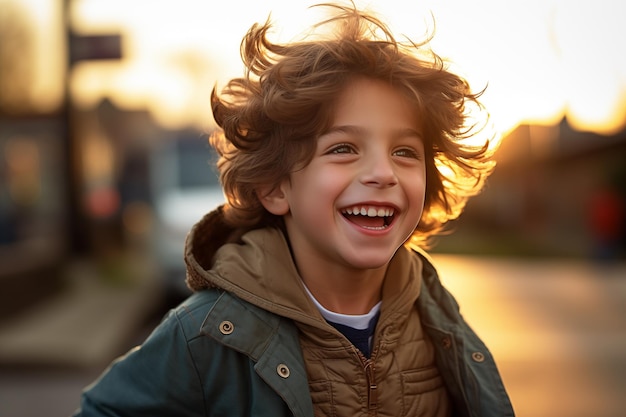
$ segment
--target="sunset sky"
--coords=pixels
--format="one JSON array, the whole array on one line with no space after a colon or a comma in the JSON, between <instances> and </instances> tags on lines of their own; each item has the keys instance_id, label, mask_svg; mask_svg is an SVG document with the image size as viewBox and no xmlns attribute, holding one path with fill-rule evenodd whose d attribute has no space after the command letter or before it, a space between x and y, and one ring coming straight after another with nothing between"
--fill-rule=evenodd
<instances>
[{"instance_id":1,"label":"sunset sky","mask_svg":"<svg viewBox=\"0 0 626 417\"><path fill-rule=\"evenodd\" d=\"M497 128L505 133L520 123L553 124L566 114L575 128L610 134L623 127L626 111L626 28L622 21L626 15L626 4L615 0L579 0L575 2L563 0L433 0L415 1L412 7L404 0L356 1L379 12L396 32L418 40L435 25L435 37L430 46L439 54L453 61L453 69L466 76L476 90L488 87L483 99ZM109 96L120 106L127 108L148 108L162 124L172 127L193 123L203 128L212 122L207 99L215 82L223 84L230 77L240 75L239 44L244 33L255 22L264 21L271 12L277 28L276 39L289 40L302 31L317 15L306 8L316 1L256 0L232 0L220 2L199 0L74 0L71 16L76 32L83 34L118 33L123 35L124 58L120 61L79 63L74 70L71 79L73 96L79 105L92 106L104 96ZM38 22L50 21L49 15L60 15L61 0L23 0ZM57 48L41 46L42 60L41 73L50 73L50 63L62 56L58 43Z\"/></svg>"}]
</instances>

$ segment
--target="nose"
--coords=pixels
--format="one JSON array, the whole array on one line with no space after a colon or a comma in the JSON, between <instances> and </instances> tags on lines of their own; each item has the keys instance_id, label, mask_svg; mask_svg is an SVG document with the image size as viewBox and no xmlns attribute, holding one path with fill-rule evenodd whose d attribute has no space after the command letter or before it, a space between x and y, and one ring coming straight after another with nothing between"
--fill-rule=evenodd
<instances>
[{"instance_id":1,"label":"nose","mask_svg":"<svg viewBox=\"0 0 626 417\"><path fill-rule=\"evenodd\" d=\"M372 155L364 161L363 170L361 176L361 182L366 185L381 188L387 188L395 185L399 182L390 156L383 154L378 154L376 155Z\"/></svg>"}]
</instances>

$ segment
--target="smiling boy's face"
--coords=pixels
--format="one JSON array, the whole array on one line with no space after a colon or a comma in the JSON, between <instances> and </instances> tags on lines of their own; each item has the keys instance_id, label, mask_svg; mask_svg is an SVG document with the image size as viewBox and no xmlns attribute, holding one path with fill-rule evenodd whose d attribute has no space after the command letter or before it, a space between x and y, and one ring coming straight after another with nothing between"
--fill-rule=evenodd
<instances>
[{"instance_id":1,"label":"smiling boy's face","mask_svg":"<svg viewBox=\"0 0 626 417\"><path fill-rule=\"evenodd\" d=\"M337 267L352 270L384 268L395 252L411 235L418 224L424 205L426 177L424 146L417 118L407 100L403 95L384 82L365 78L358 78L349 84L338 98L331 128L318 139L316 152L308 165L297 171L263 202L270 212L283 216L297 266L302 271L314 268L320 271L336 271Z\"/></svg>"}]
</instances>

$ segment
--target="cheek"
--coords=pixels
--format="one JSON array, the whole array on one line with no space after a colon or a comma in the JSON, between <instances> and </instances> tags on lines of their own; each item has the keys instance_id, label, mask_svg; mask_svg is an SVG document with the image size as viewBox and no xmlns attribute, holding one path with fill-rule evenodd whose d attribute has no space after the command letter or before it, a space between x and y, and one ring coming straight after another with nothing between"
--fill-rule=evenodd
<instances>
[{"instance_id":1,"label":"cheek","mask_svg":"<svg viewBox=\"0 0 626 417\"><path fill-rule=\"evenodd\" d=\"M292 210L292 215L297 218L306 217L310 223L322 218L328 218L329 213L334 211L336 202L344 187L341 180L342 176L334 170L323 170L319 171L300 172L293 175L290 188L289 204Z\"/></svg>"},{"instance_id":2,"label":"cheek","mask_svg":"<svg viewBox=\"0 0 626 417\"><path fill-rule=\"evenodd\" d=\"M346 173L339 169L333 169L327 168L317 170L313 169L301 175L297 180L299 187L310 192L311 195L313 191L320 193L325 193L322 195L313 195L310 197L313 199L318 199L323 196L332 195L338 190L342 189L342 183L345 182L346 177Z\"/></svg>"},{"instance_id":3,"label":"cheek","mask_svg":"<svg viewBox=\"0 0 626 417\"><path fill-rule=\"evenodd\" d=\"M419 206L420 212L422 208L423 208L426 196L426 172L420 172L416 175L414 174L410 180L406 184L405 189L410 200L411 204Z\"/></svg>"}]
</instances>

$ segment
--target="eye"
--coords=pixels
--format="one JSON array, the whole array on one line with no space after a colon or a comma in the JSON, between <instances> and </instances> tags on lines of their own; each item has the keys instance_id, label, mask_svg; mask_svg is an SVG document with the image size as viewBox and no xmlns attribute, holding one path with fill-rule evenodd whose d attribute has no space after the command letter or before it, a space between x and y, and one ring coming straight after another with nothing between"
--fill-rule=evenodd
<instances>
[{"instance_id":1,"label":"eye","mask_svg":"<svg viewBox=\"0 0 626 417\"><path fill-rule=\"evenodd\" d=\"M418 160L423 158L422 157L421 153L414 149L410 148L402 148L393 152L393 155L405 158L418 159Z\"/></svg>"},{"instance_id":2,"label":"eye","mask_svg":"<svg viewBox=\"0 0 626 417\"><path fill-rule=\"evenodd\" d=\"M334 146L326 153L331 154L351 154L356 152L353 146L348 144L342 143Z\"/></svg>"}]
</instances>

